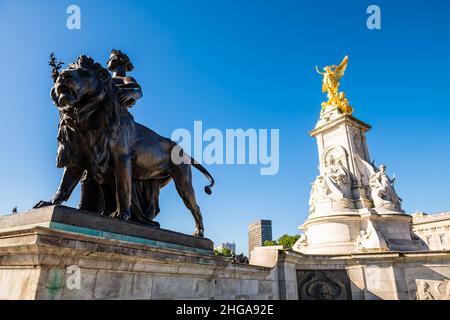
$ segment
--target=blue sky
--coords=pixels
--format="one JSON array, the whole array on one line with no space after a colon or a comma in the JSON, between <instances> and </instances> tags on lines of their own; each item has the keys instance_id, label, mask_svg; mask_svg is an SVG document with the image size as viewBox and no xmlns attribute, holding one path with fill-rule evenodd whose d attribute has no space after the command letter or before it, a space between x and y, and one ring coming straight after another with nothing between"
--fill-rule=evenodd
<instances>
[{"instance_id":1,"label":"blue sky","mask_svg":"<svg viewBox=\"0 0 450 320\"><path fill-rule=\"evenodd\" d=\"M104 64L112 47L127 52L136 67L132 74L143 86L144 96L132 110L137 120L167 137L177 128L193 129L194 120L202 120L204 128L275 128L280 129L280 170L276 176L260 176L258 166L226 165L207 166L218 182L211 197L201 192L206 181L196 171L194 179L198 202L203 212L207 236L216 242L235 241L239 251L247 252L247 225L255 219L272 219L275 238L284 233L294 234L307 216L310 184L317 174L317 151L315 141L307 134L316 123L324 96L321 92L321 80L313 67L337 63L349 53L349 64L341 85L355 110L354 116L374 126L367 136L371 158L388 165L388 172L397 174L396 188L408 212L419 210L430 212L450 210L449 192L450 126L449 78L450 52L450 2L446 0L424 1L227 1L27 1L0 1L0 30L2 73L0 80L0 213L8 213L15 206L24 211L40 199L48 199L55 192L62 172L55 167L57 113L48 96L52 83L47 60L52 51L65 62L70 62L83 52ZM194 227L193 220L171 183L161 194L161 214L157 219L164 228L191 233ZM381 30L366 29L366 9L372 3L381 7ZM81 7L81 30L68 30L66 9L71 3ZM68 204L75 207L79 196L76 192Z\"/></svg>"}]
</instances>

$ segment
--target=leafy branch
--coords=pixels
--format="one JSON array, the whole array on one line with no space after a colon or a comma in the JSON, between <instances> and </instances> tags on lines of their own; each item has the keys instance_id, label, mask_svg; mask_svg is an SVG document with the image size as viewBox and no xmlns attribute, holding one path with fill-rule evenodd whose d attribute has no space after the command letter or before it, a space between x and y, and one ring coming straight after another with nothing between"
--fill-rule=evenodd
<instances>
[{"instance_id":1,"label":"leafy branch","mask_svg":"<svg viewBox=\"0 0 450 320\"><path fill-rule=\"evenodd\" d=\"M54 81L55 82L59 75L59 71L61 68L63 64L63 63L61 60L61 59L57 62L56 63L56 58L53 52L52 54L51 52L49 64L53 69L52 70L51 78L52 77Z\"/></svg>"}]
</instances>

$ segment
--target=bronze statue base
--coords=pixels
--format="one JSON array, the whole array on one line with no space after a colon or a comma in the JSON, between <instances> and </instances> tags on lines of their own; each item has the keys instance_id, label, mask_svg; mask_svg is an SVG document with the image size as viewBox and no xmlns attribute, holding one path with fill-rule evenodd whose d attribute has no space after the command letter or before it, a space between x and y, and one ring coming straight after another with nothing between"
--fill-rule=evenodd
<instances>
[{"instance_id":1,"label":"bronze statue base","mask_svg":"<svg viewBox=\"0 0 450 320\"><path fill-rule=\"evenodd\" d=\"M26 229L37 227L42 227L54 230L74 233L84 235L113 240L124 241L163 248L175 249L183 251L207 254L213 254L213 243L211 240L162 229L158 228L156 225L152 226L122 221L124 220L114 219L89 212L59 205L54 206L50 206L15 214L0 216L0 232L7 232L11 230Z\"/></svg>"}]
</instances>

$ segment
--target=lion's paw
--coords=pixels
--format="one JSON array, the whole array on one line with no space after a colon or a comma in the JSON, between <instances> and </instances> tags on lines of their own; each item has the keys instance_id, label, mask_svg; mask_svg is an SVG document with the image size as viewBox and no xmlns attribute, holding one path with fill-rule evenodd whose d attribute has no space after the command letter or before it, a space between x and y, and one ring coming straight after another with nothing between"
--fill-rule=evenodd
<instances>
[{"instance_id":1,"label":"lion's paw","mask_svg":"<svg viewBox=\"0 0 450 320\"><path fill-rule=\"evenodd\" d=\"M48 201L40 201L34 205L33 208L34 209L42 208L44 207L53 205L53 203Z\"/></svg>"},{"instance_id":2,"label":"lion's paw","mask_svg":"<svg viewBox=\"0 0 450 320\"><path fill-rule=\"evenodd\" d=\"M110 218L119 219L121 219L125 221L128 221L131 217L130 213L124 212L114 211L116 212L114 212L110 214Z\"/></svg>"},{"instance_id":3,"label":"lion's paw","mask_svg":"<svg viewBox=\"0 0 450 320\"><path fill-rule=\"evenodd\" d=\"M193 236L198 237L204 237L204 230L202 229L198 229L198 228L194 231Z\"/></svg>"},{"instance_id":4,"label":"lion's paw","mask_svg":"<svg viewBox=\"0 0 450 320\"><path fill-rule=\"evenodd\" d=\"M111 213L109 217L112 218L116 219L120 219L122 217L122 213L118 211L114 211L116 212Z\"/></svg>"}]
</instances>

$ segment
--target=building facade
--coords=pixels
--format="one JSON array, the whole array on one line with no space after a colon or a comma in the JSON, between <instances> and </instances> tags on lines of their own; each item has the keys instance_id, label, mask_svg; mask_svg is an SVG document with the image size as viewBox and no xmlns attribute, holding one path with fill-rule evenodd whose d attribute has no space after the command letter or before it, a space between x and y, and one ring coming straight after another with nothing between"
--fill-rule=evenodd
<instances>
[{"instance_id":1,"label":"building facade","mask_svg":"<svg viewBox=\"0 0 450 320\"><path fill-rule=\"evenodd\" d=\"M251 223L248 227L248 240L249 256L254 248L259 246L263 246L264 242L272 240L272 224L271 220L258 220Z\"/></svg>"},{"instance_id":2,"label":"building facade","mask_svg":"<svg viewBox=\"0 0 450 320\"><path fill-rule=\"evenodd\" d=\"M446 212L431 214L427 214L423 212L417 212L411 216L413 216L413 226L412 231L418 236L429 246L430 250L450 250L450 211Z\"/></svg>"},{"instance_id":3,"label":"building facade","mask_svg":"<svg viewBox=\"0 0 450 320\"><path fill-rule=\"evenodd\" d=\"M229 249L232 253L236 254L236 247L235 243L231 243L225 242L226 243L222 243L216 246L215 246L214 250L216 250L220 252L225 248Z\"/></svg>"}]
</instances>

